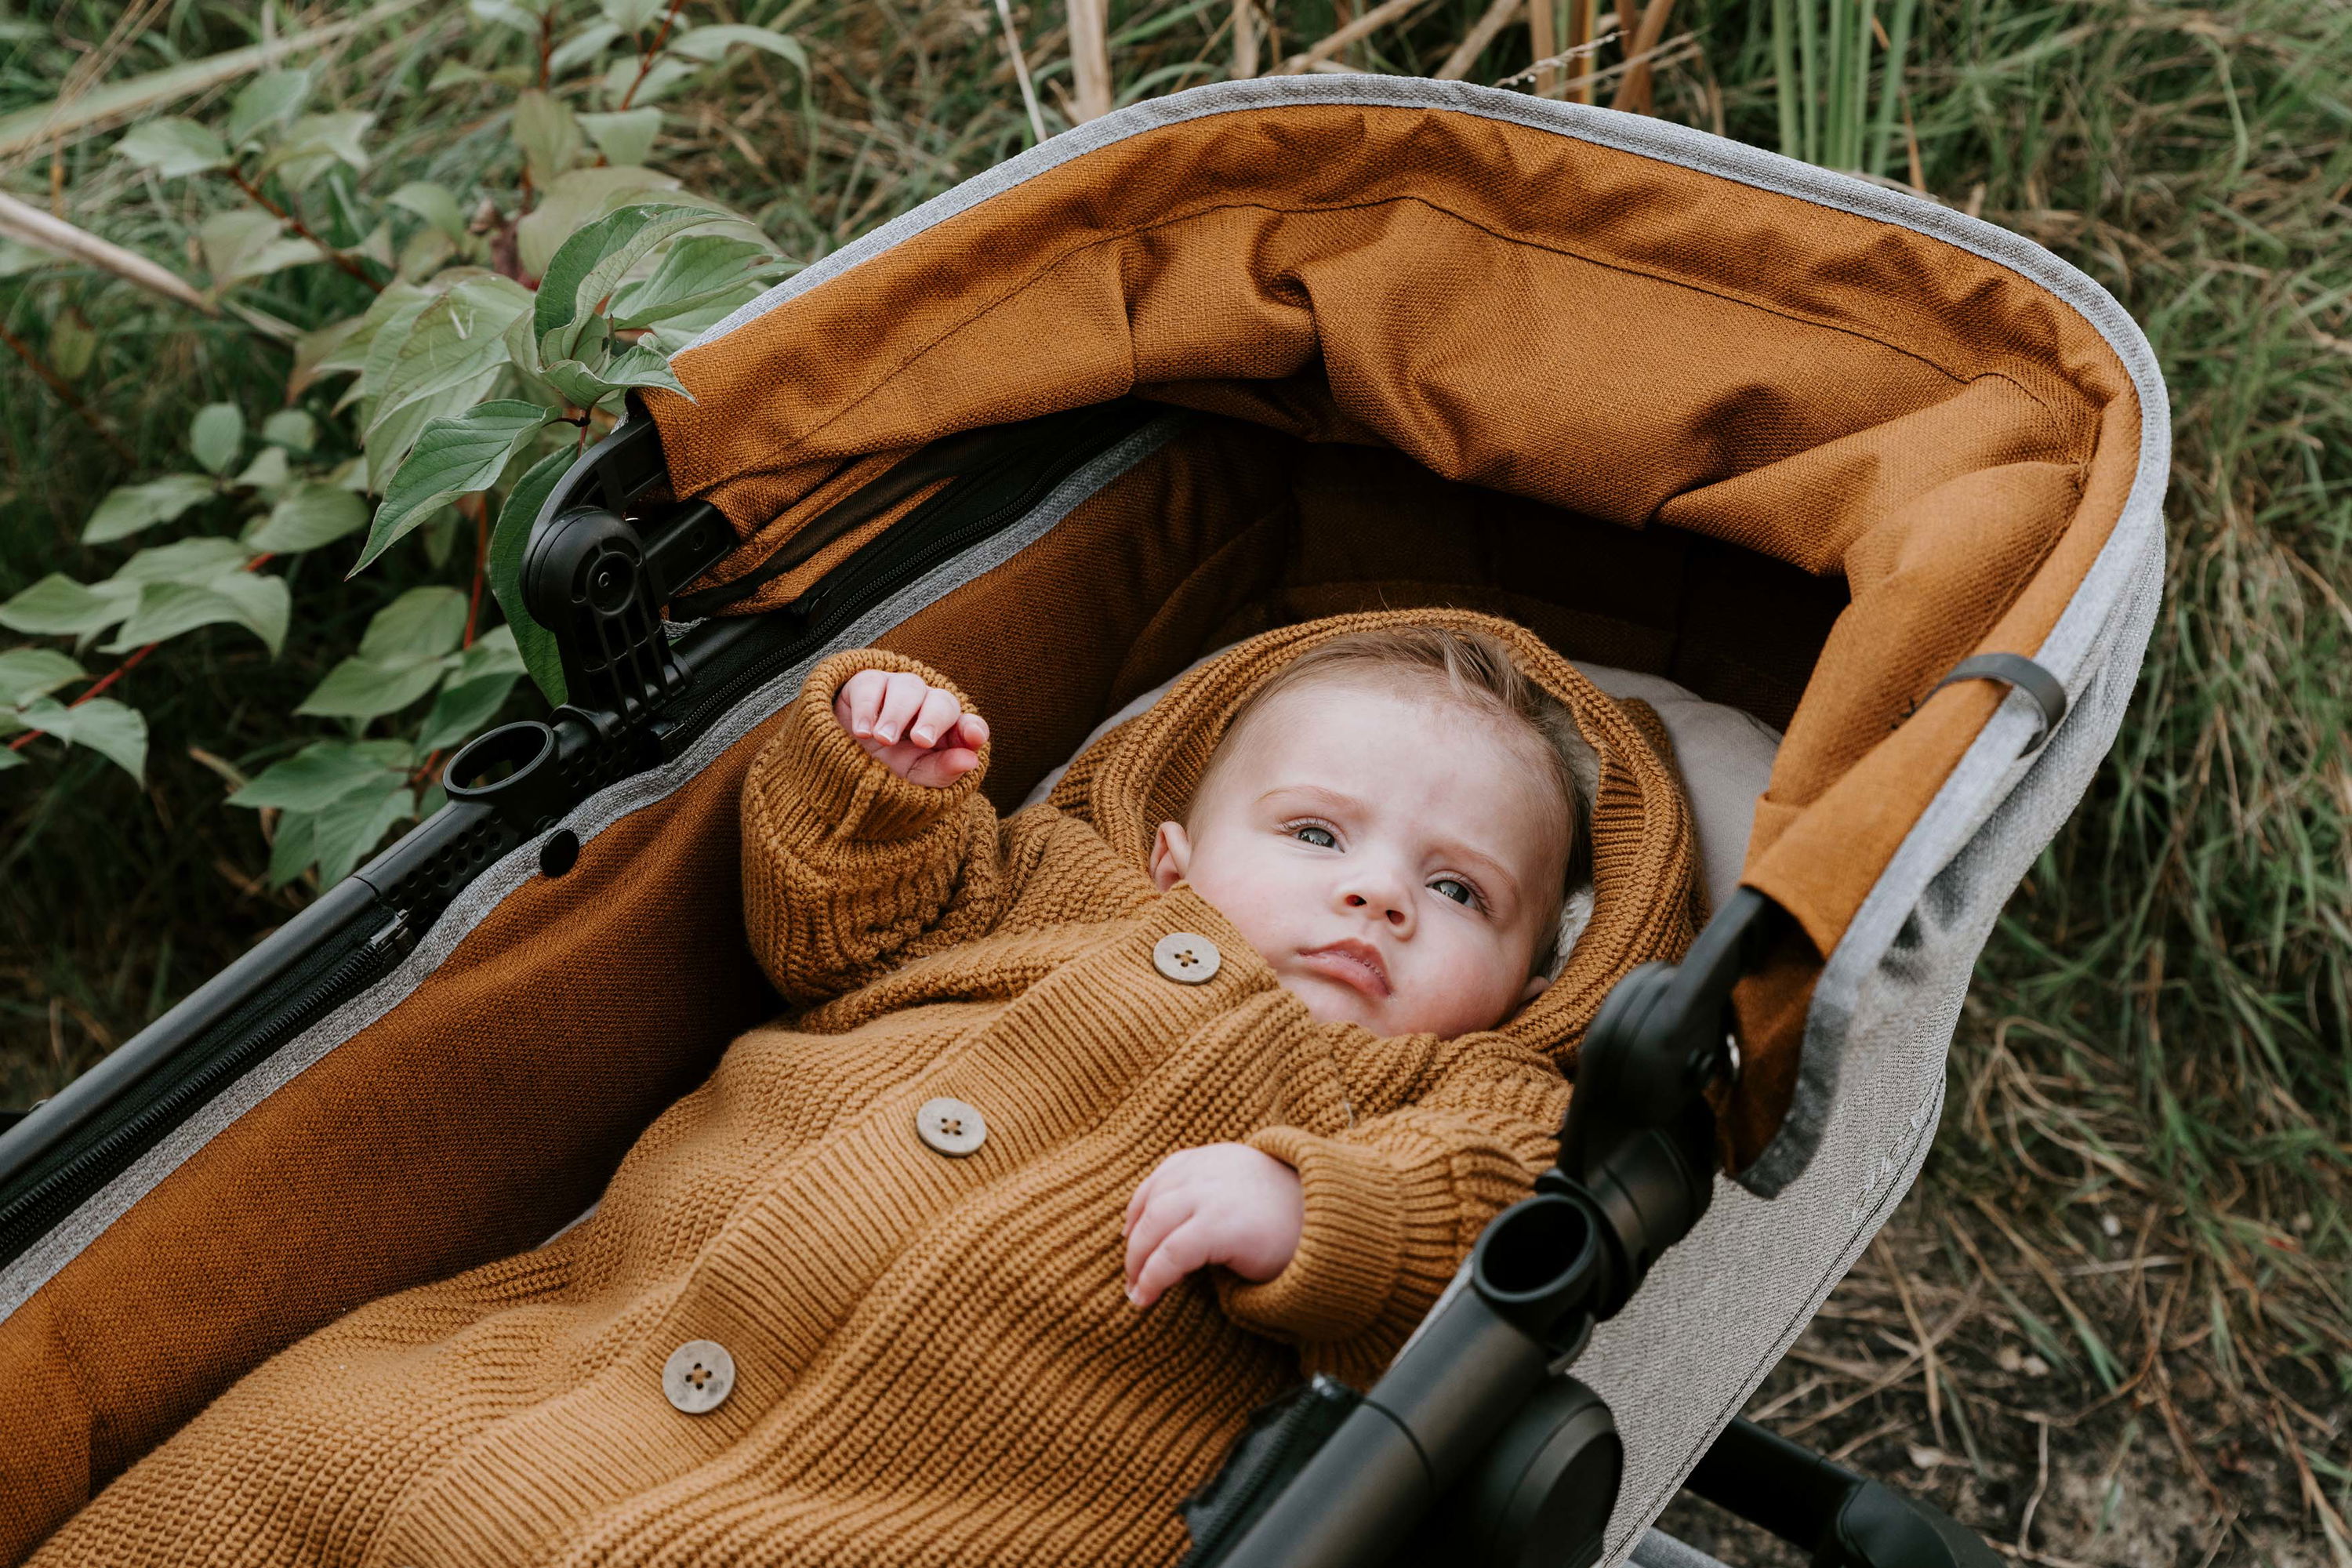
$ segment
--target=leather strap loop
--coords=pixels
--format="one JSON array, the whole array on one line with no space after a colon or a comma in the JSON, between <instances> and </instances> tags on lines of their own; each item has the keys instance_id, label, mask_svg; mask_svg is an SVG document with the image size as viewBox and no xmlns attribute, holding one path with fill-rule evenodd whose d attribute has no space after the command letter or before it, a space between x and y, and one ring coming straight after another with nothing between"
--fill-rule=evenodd
<instances>
[{"instance_id":1,"label":"leather strap loop","mask_svg":"<svg viewBox=\"0 0 2352 1568\"><path fill-rule=\"evenodd\" d=\"M1929 696L1954 683L1975 679L1987 679L2004 683L2027 695L2037 705L2042 720L2042 728L2024 752L2029 755L2042 744L2064 717L2069 702L2064 686L2044 668L2020 654L1999 652L1974 656L1960 662L1930 691Z\"/></svg>"}]
</instances>

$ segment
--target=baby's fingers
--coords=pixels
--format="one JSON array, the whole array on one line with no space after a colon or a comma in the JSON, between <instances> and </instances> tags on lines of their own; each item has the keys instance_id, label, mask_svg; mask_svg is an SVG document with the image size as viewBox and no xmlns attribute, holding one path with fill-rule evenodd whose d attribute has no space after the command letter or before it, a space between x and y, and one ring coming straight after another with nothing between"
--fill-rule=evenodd
<instances>
[{"instance_id":1,"label":"baby's fingers","mask_svg":"<svg viewBox=\"0 0 2352 1568\"><path fill-rule=\"evenodd\" d=\"M919 677L905 672L894 672L887 677L887 689L874 725L874 737L887 744L898 742L920 708L930 689Z\"/></svg>"},{"instance_id":2,"label":"baby's fingers","mask_svg":"<svg viewBox=\"0 0 2352 1568\"><path fill-rule=\"evenodd\" d=\"M939 743L955 729L961 711L960 704L951 692L932 687L927 692L907 731L907 739L920 746L930 747Z\"/></svg>"},{"instance_id":3,"label":"baby's fingers","mask_svg":"<svg viewBox=\"0 0 2352 1568\"><path fill-rule=\"evenodd\" d=\"M858 670L843 682L836 694L835 708L837 717L853 736L862 739L871 738L887 689L888 672L877 668Z\"/></svg>"},{"instance_id":4,"label":"baby's fingers","mask_svg":"<svg viewBox=\"0 0 2352 1568\"><path fill-rule=\"evenodd\" d=\"M1144 1262L1129 1291L1129 1300L1139 1308L1149 1308L1170 1288L1211 1261L1210 1226L1197 1215L1171 1231Z\"/></svg>"}]
</instances>

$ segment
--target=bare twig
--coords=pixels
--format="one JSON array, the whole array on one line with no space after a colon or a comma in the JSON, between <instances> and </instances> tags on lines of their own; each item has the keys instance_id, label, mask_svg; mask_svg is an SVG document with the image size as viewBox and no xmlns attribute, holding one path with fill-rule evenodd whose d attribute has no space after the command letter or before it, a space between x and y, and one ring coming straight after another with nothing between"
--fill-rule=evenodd
<instances>
[{"instance_id":1,"label":"bare twig","mask_svg":"<svg viewBox=\"0 0 2352 1568\"><path fill-rule=\"evenodd\" d=\"M43 356L5 327L0 327L0 340L47 384L67 407L77 416L127 464L136 464L137 458L126 444L108 426Z\"/></svg>"},{"instance_id":2,"label":"bare twig","mask_svg":"<svg viewBox=\"0 0 2352 1568\"><path fill-rule=\"evenodd\" d=\"M228 172L230 180L254 203L291 227L297 235L316 246L329 263L380 294L385 285L374 278L354 258L323 240L297 213L269 198L241 170L232 167Z\"/></svg>"},{"instance_id":3,"label":"bare twig","mask_svg":"<svg viewBox=\"0 0 2352 1568\"><path fill-rule=\"evenodd\" d=\"M1531 51L1537 62L1532 71L1535 95L1545 98L1557 97L1559 87L1556 56L1559 50L1557 0L1528 0L1528 10Z\"/></svg>"},{"instance_id":4,"label":"bare twig","mask_svg":"<svg viewBox=\"0 0 2352 1568\"><path fill-rule=\"evenodd\" d=\"M1232 79L1242 80L1255 77L1258 71L1258 28L1255 0L1234 0L1233 20L1234 40Z\"/></svg>"},{"instance_id":5,"label":"bare twig","mask_svg":"<svg viewBox=\"0 0 2352 1568\"><path fill-rule=\"evenodd\" d=\"M1461 80L1496 37L1524 15L1528 0L1494 0L1435 73L1435 79Z\"/></svg>"},{"instance_id":6,"label":"bare twig","mask_svg":"<svg viewBox=\"0 0 2352 1568\"><path fill-rule=\"evenodd\" d=\"M217 316L219 309L189 283L148 259L116 246L14 196L0 192L0 235L47 252L98 267L142 288L210 316Z\"/></svg>"},{"instance_id":7,"label":"bare twig","mask_svg":"<svg viewBox=\"0 0 2352 1568\"><path fill-rule=\"evenodd\" d=\"M1566 49L1571 55L1584 54L1583 68L1569 82L1568 96L1571 101L1589 104L1594 100L1592 65L1597 57L1596 0L1570 0Z\"/></svg>"},{"instance_id":8,"label":"bare twig","mask_svg":"<svg viewBox=\"0 0 2352 1568\"><path fill-rule=\"evenodd\" d=\"M643 53L637 71L617 109L625 112L632 105L635 95L651 70L667 41L684 0L669 0L659 27Z\"/></svg>"}]
</instances>

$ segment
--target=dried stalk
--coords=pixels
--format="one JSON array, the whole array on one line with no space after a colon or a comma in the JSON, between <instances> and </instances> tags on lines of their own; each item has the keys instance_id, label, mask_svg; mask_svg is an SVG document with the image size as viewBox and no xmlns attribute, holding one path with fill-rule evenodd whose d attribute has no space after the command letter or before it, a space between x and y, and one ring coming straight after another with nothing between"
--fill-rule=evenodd
<instances>
[{"instance_id":1,"label":"dried stalk","mask_svg":"<svg viewBox=\"0 0 2352 1568\"><path fill-rule=\"evenodd\" d=\"M1108 54L1107 0L1067 0L1067 23L1075 93L1072 107L1076 118L1082 122L1108 114L1112 107L1113 90Z\"/></svg>"},{"instance_id":2,"label":"dried stalk","mask_svg":"<svg viewBox=\"0 0 2352 1568\"><path fill-rule=\"evenodd\" d=\"M1298 74L1313 69L1370 34L1430 4L1433 0L1388 0L1328 36L1306 51L1290 57L1266 74L1273 76Z\"/></svg>"},{"instance_id":3,"label":"dried stalk","mask_svg":"<svg viewBox=\"0 0 2352 1568\"><path fill-rule=\"evenodd\" d=\"M1591 49L1595 41L1597 0L1570 0L1570 12L1565 49L1571 53ZM1570 81L1567 97L1572 101L1590 105L1594 100L1592 72L1596 54L1589 52L1582 60L1579 74Z\"/></svg>"},{"instance_id":4,"label":"dried stalk","mask_svg":"<svg viewBox=\"0 0 2352 1568\"><path fill-rule=\"evenodd\" d=\"M1627 50L1626 71L1612 101L1612 107L1624 111L1649 114L1654 109L1654 55L1663 37L1674 5L1674 0L1647 0Z\"/></svg>"},{"instance_id":5,"label":"dried stalk","mask_svg":"<svg viewBox=\"0 0 2352 1568\"><path fill-rule=\"evenodd\" d=\"M1528 0L1531 53L1538 62L1550 62L1559 51L1557 0ZM1535 95L1546 99L1558 97L1559 79L1556 65L1543 63L1534 71Z\"/></svg>"},{"instance_id":6,"label":"dried stalk","mask_svg":"<svg viewBox=\"0 0 2352 1568\"><path fill-rule=\"evenodd\" d=\"M1496 37L1521 17L1528 0L1494 0L1435 73L1435 80L1461 80Z\"/></svg>"},{"instance_id":7,"label":"dried stalk","mask_svg":"<svg viewBox=\"0 0 2352 1568\"><path fill-rule=\"evenodd\" d=\"M211 316L218 316L218 308L187 282L146 258L107 242L73 225L5 193L0 193L0 235L42 250L97 267L148 290Z\"/></svg>"},{"instance_id":8,"label":"dried stalk","mask_svg":"<svg viewBox=\"0 0 2352 1568\"><path fill-rule=\"evenodd\" d=\"M1258 71L1258 33L1255 0L1234 0L1233 24L1234 47L1232 79L1244 80L1256 76Z\"/></svg>"},{"instance_id":9,"label":"dried stalk","mask_svg":"<svg viewBox=\"0 0 2352 1568\"><path fill-rule=\"evenodd\" d=\"M1013 67L1034 141L1041 143L1047 136L1041 109L1028 68L1018 30L1012 16L1008 0L995 0Z\"/></svg>"}]
</instances>

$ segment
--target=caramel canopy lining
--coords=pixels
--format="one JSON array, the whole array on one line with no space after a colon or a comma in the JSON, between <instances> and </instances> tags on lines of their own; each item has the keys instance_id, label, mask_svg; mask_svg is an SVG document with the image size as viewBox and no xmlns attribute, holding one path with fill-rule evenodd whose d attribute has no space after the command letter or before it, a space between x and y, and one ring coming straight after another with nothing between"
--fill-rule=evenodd
<instances>
[{"instance_id":1,"label":"caramel canopy lining","mask_svg":"<svg viewBox=\"0 0 2352 1568\"><path fill-rule=\"evenodd\" d=\"M843 471L952 434L1137 393L1315 440L1391 447L1442 479L1507 492L1627 528L1675 527L1845 581L1853 600L1828 639L1759 816L1748 879L1796 914L1818 952L1832 947L1895 847L1999 698L1983 685L1927 695L1960 658L1996 647L2031 654L2063 608L2117 514L2137 458L2138 406L2123 363L2092 325L2010 269L1924 235L1570 137L1465 112L1294 102L1153 126L1028 176L775 303L678 360L694 400L653 398L677 489L719 504L745 540L711 581L751 574L839 493ZM861 541L853 533L745 603L762 609Z\"/></svg>"}]
</instances>

